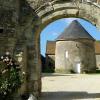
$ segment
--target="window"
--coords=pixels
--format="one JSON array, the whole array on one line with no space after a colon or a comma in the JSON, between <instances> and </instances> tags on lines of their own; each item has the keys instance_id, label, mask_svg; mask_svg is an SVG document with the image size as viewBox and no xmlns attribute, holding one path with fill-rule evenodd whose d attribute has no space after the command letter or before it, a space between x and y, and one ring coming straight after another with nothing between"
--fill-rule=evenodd
<instances>
[{"instance_id":1,"label":"window","mask_svg":"<svg viewBox=\"0 0 100 100\"><path fill-rule=\"evenodd\" d=\"M66 51L66 58L68 58L68 51Z\"/></svg>"},{"instance_id":2,"label":"window","mask_svg":"<svg viewBox=\"0 0 100 100\"><path fill-rule=\"evenodd\" d=\"M2 28L0 28L0 33L3 33L4 31L4 29Z\"/></svg>"}]
</instances>

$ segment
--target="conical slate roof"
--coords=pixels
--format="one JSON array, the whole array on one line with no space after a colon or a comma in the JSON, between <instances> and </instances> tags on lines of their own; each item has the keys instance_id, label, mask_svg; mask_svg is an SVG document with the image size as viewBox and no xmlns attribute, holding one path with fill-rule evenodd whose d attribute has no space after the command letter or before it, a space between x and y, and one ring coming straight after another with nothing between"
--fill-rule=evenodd
<instances>
[{"instance_id":1,"label":"conical slate roof","mask_svg":"<svg viewBox=\"0 0 100 100\"><path fill-rule=\"evenodd\" d=\"M73 20L75 21L71 21L73 22L67 27L63 33L59 36L58 37L56 40L64 40L77 39L85 39L83 38L88 39L95 40L83 27L77 20Z\"/></svg>"}]
</instances>

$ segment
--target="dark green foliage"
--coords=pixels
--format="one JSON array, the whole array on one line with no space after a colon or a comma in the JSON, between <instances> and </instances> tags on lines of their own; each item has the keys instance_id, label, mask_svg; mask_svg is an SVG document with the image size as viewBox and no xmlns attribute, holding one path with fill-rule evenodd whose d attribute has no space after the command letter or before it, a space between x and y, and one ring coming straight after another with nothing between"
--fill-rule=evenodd
<instances>
[{"instance_id":1,"label":"dark green foliage","mask_svg":"<svg viewBox=\"0 0 100 100\"><path fill-rule=\"evenodd\" d=\"M54 73L55 71L54 67L48 66L50 67L46 67L43 71L43 73Z\"/></svg>"}]
</instances>

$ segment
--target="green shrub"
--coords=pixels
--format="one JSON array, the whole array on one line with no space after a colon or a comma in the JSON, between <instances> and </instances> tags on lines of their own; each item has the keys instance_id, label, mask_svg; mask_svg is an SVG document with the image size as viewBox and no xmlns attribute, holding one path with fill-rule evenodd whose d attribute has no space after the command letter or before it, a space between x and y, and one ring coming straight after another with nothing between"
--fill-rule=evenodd
<instances>
[{"instance_id":1,"label":"green shrub","mask_svg":"<svg viewBox=\"0 0 100 100\"><path fill-rule=\"evenodd\" d=\"M0 63L0 100L8 100L8 98L10 98L13 93L20 87L22 81L20 80L22 80L20 74L20 67L19 66L13 58L12 59L10 55L3 55L5 56L1 56Z\"/></svg>"}]
</instances>

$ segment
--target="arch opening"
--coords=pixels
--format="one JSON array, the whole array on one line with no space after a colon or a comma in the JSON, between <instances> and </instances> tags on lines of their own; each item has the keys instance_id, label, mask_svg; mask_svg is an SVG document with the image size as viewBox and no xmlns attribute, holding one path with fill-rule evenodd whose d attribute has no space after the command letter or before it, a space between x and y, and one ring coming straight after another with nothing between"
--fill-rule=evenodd
<instances>
[{"instance_id":1,"label":"arch opening","mask_svg":"<svg viewBox=\"0 0 100 100\"><path fill-rule=\"evenodd\" d=\"M29 62L33 63L29 65L31 70L32 68L30 75L30 79L29 83L35 83L36 87L35 90L30 88L31 87L29 87L31 91L38 91L40 92L41 90L41 65L40 61L41 63L40 56L40 34L43 29L50 23L58 19L63 18L69 18L71 17L76 18L74 17L78 18L82 18L86 20L87 20L93 24L97 27L99 28L100 27L100 23L99 14L100 14L99 9L100 11L99 7L97 7L89 3L78 3L78 7L75 2L73 5L73 2L61 1L63 2L56 2L52 5L44 5L45 6L41 9L36 10L38 9L36 8L37 9L32 8L33 6L30 7L33 9L35 9L33 10L37 12L35 12L38 17L36 20L33 20L34 23L32 31L33 30L34 30L34 34L32 34L33 40L34 42L31 41L31 43L29 42L30 46L29 44L29 50L28 52L32 51L34 53L34 57L27 60L29 61L27 62L31 63ZM32 72L33 71L36 73L32 74ZM37 92L34 94L38 95L38 93ZM37 77L33 78L32 77L34 76L33 75ZM49 2L50 4L51 2L51 1ZM48 4L48 2L46 3ZM30 61L30 60L30 59L32 60ZM34 61L32 62L31 62L31 61ZM34 69L33 67L34 65ZM32 47L34 48L31 48Z\"/></svg>"},{"instance_id":2,"label":"arch opening","mask_svg":"<svg viewBox=\"0 0 100 100\"><path fill-rule=\"evenodd\" d=\"M41 39L41 41L43 41L45 39L45 40L48 40L48 42L47 43L51 41L52 42L53 41L54 42L56 38L64 31L65 28L68 27L69 23L71 23L73 20L78 20L83 26L96 40L100 40L100 36L98 35L97 37L96 34L98 34L99 33L99 31L97 32L97 30L96 27L92 24L90 22L88 22L86 20L80 19L79 18L64 18L64 19L61 19L54 22L48 25L47 27L41 32L41 38L43 38L43 40ZM41 48L43 51L41 52L42 55L44 55L44 58L48 60L48 62L50 62L50 64L48 63L48 64L46 64L46 67L44 67L45 65L44 64L42 68L46 68L46 67L49 67L49 64L50 66L53 66L53 62L51 62L51 60L48 60L50 57L53 58L53 54L47 54L46 52L47 52L47 50L43 50L44 47L46 47L45 49L47 48L46 41L45 41L45 46L43 47L43 45L42 44L44 44L43 42L41 42L41 44L42 45ZM46 82L45 77L47 77L48 75L51 75L51 77L54 77L53 74L47 74L47 76L45 76L46 74L43 74L42 78L45 78L42 80L43 83L42 84L45 84L45 85L42 86L42 89L43 89L42 91L45 94L45 93L50 93L51 95L52 93L56 94L57 92L54 92L54 91L57 91L55 90L53 91L52 89L51 90L47 90L45 88L47 88L47 87L45 87L46 83L43 82ZM60 30L60 27L63 27L63 29L62 30ZM79 66L80 62L76 64ZM50 82L51 79L48 79L48 81ZM54 28L56 28L57 31L56 32ZM69 54L68 53L66 54L67 57ZM62 74L58 75L59 76L61 77ZM62 93L61 90L59 90L61 94ZM55 25L54 23L57 23L57 25ZM52 25L52 29L51 30L49 28L51 28ZM52 38L50 39L50 35ZM47 39L49 37L50 40ZM48 49L52 49L52 47ZM75 69L77 74L77 70ZM80 72L78 68L78 72ZM54 74L56 77L57 75ZM53 23L55 26L53 26ZM78 47L78 44L77 44L77 47ZM50 73L50 70L49 70L49 73ZM53 85L51 85L51 88ZM64 23L62 21L64 21ZM59 22L59 24L57 22ZM48 35L46 36L46 34ZM51 36L53 34L53 36ZM60 80L60 78L58 78ZM59 89L61 88L59 87ZM50 89L49 87L48 89ZM67 94L67 92L65 92ZM45 96L43 98L45 98ZM58 28L57 25L58 25ZM47 62L44 62L47 63ZM48 73L48 70L47 73ZM49 92L52 91L52 92ZM46 29L48 29L46 30ZM95 31L93 32L93 31ZM46 57L46 56L48 56ZM54 58L56 58L54 57ZM53 59L53 60L55 60ZM64 75L66 75L64 74ZM53 84L53 82L52 83ZM59 26L60 25L60 26ZM56 27L55 26L56 26ZM57 27L57 28L56 27ZM48 30L48 31L47 31ZM43 35L42 35L43 34ZM52 43L51 43L52 44ZM45 54L46 54L46 55ZM52 63L52 64L51 63ZM50 76L49 77L50 77ZM72 76L71 76L72 77ZM54 80L55 81L55 80ZM55 83L54 83L55 84ZM50 84L49 84L50 85ZM60 84L59 84L60 85Z\"/></svg>"}]
</instances>

